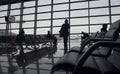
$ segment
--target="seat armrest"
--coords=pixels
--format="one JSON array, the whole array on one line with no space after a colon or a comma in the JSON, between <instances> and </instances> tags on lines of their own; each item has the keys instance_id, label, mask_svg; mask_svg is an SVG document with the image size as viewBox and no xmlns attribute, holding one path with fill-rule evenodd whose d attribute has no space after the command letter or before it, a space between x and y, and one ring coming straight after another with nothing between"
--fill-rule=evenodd
<instances>
[{"instance_id":1,"label":"seat armrest","mask_svg":"<svg viewBox=\"0 0 120 74\"><path fill-rule=\"evenodd\" d=\"M94 41L92 42L104 41L113 41L111 39L107 39L95 38L89 38L91 39L87 39L80 48L80 54L82 52L84 48L89 42Z\"/></svg>"},{"instance_id":2,"label":"seat armrest","mask_svg":"<svg viewBox=\"0 0 120 74\"><path fill-rule=\"evenodd\" d=\"M98 42L97 42L90 47L83 55L79 58L75 68L73 72L73 74L79 74L79 70L81 69L83 64L84 64L87 59L92 53L95 49L101 46L110 47L120 47L120 42L110 41L100 41Z\"/></svg>"}]
</instances>

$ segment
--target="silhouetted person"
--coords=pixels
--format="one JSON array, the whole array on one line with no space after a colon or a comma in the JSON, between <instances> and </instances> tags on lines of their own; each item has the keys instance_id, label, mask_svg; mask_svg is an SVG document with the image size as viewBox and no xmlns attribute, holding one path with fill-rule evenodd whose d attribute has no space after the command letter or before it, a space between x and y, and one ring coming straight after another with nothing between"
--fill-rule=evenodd
<instances>
[{"instance_id":1,"label":"silhouetted person","mask_svg":"<svg viewBox=\"0 0 120 74\"><path fill-rule=\"evenodd\" d=\"M81 46L88 38L89 40L89 34L84 32L82 32L80 33L84 36L81 36Z\"/></svg>"},{"instance_id":2,"label":"silhouetted person","mask_svg":"<svg viewBox=\"0 0 120 74\"><path fill-rule=\"evenodd\" d=\"M64 54L67 53L68 50L67 45L67 41L68 39L70 26L67 19L66 19L64 24L62 26L60 30L60 34L62 35L64 43Z\"/></svg>"},{"instance_id":3,"label":"silhouetted person","mask_svg":"<svg viewBox=\"0 0 120 74\"><path fill-rule=\"evenodd\" d=\"M101 29L101 33L102 32L106 33L107 31L107 24L103 24Z\"/></svg>"},{"instance_id":4,"label":"silhouetted person","mask_svg":"<svg viewBox=\"0 0 120 74\"><path fill-rule=\"evenodd\" d=\"M19 55L19 60L23 66L24 66L26 58L24 54L23 45L22 44L24 40L24 33L25 33L23 29L22 28L19 32L19 33L16 38L15 42L18 43L20 52L19 51L20 57Z\"/></svg>"},{"instance_id":5,"label":"silhouetted person","mask_svg":"<svg viewBox=\"0 0 120 74\"><path fill-rule=\"evenodd\" d=\"M49 39L55 40L53 42L54 45L57 45L57 40L56 36L52 35L49 30L47 36Z\"/></svg>"},{"instance_id":6,"label":"silhouetted person","mask_svg":"<svg viewBox=\"0 0 120 74\"><path fill-rule=\"evenodd\" d=\"M24 41L24 30L22 28L19 32L19 33L16 38L16 41L14 41L20 44Z\"/></svg>"},{"instance_id":7,"label":"silhouetted person","mask_svg":"<svg viewBox=\"0 0 120 74\"><path fill-rule=\"evenodd\" d=\"M101 29L100 38L104 38L105 35L107 31L107 25L109 24L103 24Z\"/></svg>"},{"instance_id":8,"label":"silhouetted person","mask_svg":"<svg viewBox=\"0 0 120 74\"><path fill-rule=\"evenodd\" d=\"M85 39L89 37L88 33L82 32L81 33L83 34L82 39Z\"/></svg>"}]
</instances>

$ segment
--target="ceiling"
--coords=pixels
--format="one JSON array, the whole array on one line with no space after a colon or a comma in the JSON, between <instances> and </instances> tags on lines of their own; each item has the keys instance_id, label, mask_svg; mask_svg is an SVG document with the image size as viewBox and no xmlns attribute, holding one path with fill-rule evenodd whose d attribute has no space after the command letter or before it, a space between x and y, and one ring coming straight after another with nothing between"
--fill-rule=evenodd
<instances>
[{"instance_id":1,"label":"ceiling","mask_svg":"<svg viewBox=\"0 0 120 74\"><path fill-rule=\"evenodd\" d=\"M33 0L0 0L0 5L4 5L14 3L22 2L23 1L23 2L27 1L31 1Z\"/></svg>"}]
</instances>

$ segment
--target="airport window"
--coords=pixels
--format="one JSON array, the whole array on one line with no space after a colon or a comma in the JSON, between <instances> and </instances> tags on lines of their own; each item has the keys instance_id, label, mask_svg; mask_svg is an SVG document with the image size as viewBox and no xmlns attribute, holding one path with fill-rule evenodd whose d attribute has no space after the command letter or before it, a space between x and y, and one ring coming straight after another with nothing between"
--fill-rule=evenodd
<instances>
[{"instance_id":1,"label":"airport window","mask_svg":"<svg viewBox=\"0 0 120 74\"><path fill-rule=\"evenodd\" d=\"M51 4L51 0L43 0L45 1L41 0L38 0L38 5L44 5Z\"/></svg>"},{"instance_id":2,"label":"airport window","mask_svg":"<svg viewBox=\"0 0 120 74\"><path fill-rule=\"evenodd\" d=\"M26 35L45 35L49 32L47 31L51 31L51 33L57 37L58 41L57 47L58 46L60 50L57 50L58 53L51 56L47 55L31 64L25 68L25 73L24 72L23 73L24 69L20 67L18 71L15 72L15 74L46 74L50 74L50 70L54 62L55 62L64 55L63 50L64 45L63 44L63 38L61 37L59 37L59 32L61 28L65 21L67 18L70 25L70 35L68 39L68 47L70 48L75 46L80 47L81 36L82 36L81 32L83 31L89 34L93 33L97 33L95 32L99 31L99 33L102 26L102 24L108 24L108 30L109 28L111 23L113 23L119 19L120 19L120 1L118 0L32 0L34 1L21 2L17 3L13 3L4 5L0 5L0 35L7 35L2 33L6 31L11 32L15 35L17 35L18 34L20 29L23 28L25 32ZM6 55L0 56L1 59L4 59L4 61L0 62L2 69L3 72L7 72L8 70L9 63L8 62L8 57L5 56L8 54L4 54ZM9 23L11 22L6 22L4 16L14 16L15 18L15 22ZM34 46L34 45L29 48L40 47L48 47L46 46L41 46L41 43L39 47L39 45ZM57 72L54 74L66 74L66 72L62 71ZM14 63L12 64L17 65L17 63L13 59ZM53 63L53 58L52 60L51 57L55 57ZM31 50L26 51L25 49L26 52L31 51ZM9 24L9 29L8 27ZM0 71L1 73L1 69Z\"/></svg>"},{"instance_id":3,"label":"airport window","mask_svg":"<svg viewBox=\"0 0 120 74\"><path fill-rule=\"evenodd\" d=\"M50 27L50 20L46 20L44 21L37 21L37 27L43 27L47 26Z\"/></svg>"},{"instance_id":4,"label":"airport window","mask_svg":"<svg viewBox=\"0 0 120 74\"><path fill-rule=\"evenodd\" d=\"M23 14L26 14L35 13L35 8L27 8L23 10Z\"/></svg>"}]
</instances>

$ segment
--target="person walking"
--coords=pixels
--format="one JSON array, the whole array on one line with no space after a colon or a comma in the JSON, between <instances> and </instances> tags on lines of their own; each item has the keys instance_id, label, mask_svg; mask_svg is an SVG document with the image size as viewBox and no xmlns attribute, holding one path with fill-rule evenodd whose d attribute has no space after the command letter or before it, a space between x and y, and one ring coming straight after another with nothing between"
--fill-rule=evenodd
<instances>
[{"instance_id":1,"label":"person walking","mask_svg":"<svg viewBox=\"0 0 120 74\"><path fill-rule=\"evenodd\" d=\"M64 54L67 53L68 49L67 44L69 34L70 26L67 19L66 19L64 24L62 26L60 30L60 34L63 38L64 46Z\"/></svg>"}]
</instances>

